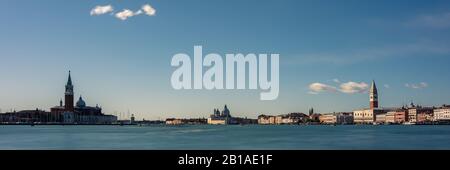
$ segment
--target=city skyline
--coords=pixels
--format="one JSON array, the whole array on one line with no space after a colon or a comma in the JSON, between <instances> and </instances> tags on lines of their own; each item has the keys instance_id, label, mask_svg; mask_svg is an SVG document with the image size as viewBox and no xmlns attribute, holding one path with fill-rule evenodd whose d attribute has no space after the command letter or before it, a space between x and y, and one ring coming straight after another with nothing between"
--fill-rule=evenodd
<instances>
[{"instance_id":1,"label":"city skyline","mask_svg":"<svg viewBox=\"0 0 450 170\"><path fill-rule=\"evenodd\" d=\"M193 1L189 2L143 1L70 1L64 2L48 0L39 2L19 1L0 1L0 21L7 23L0 30L0 57L2 61L0 68L0 107L3 113L11 109L22 110L39 108L47 109L57 105L63 92L68 70L72 71L76 98L82 95L90 105L100 104L106 113L135 113L139 119L154 119L172 117L205 117L211 113L212 109L227 104L233 107L234 115L254 117L260 114L275 114L295 112L305 112L312 107L319 112L348 111L369 107L368 92L372 79L377 82L379 93L380 107L400 106L412 102L427 106L438 105L450 103L450 80L445 77L450 71L446 63L450 63L450 1L395 1L360 2L356 1L337 2L317 1L287 1L280 3L273 1L226 1ZM174 69L170 65L170 60L176 53L186 53L192 56L193 45L202 45L205 53L216 52L220 54L239 52L246 53L280 53L280 90L278 99L273 101L262 101L258 100L259 90L204 90L176 91L170 86L170 75ZM221 8L231 4L233 9L228 11ZM31 15L26 12L37 9L38 13ZM123 13L125 8L131 10L131 14ZM96 11L97 6L106 7Z\"/></svg>"}]
</instances>

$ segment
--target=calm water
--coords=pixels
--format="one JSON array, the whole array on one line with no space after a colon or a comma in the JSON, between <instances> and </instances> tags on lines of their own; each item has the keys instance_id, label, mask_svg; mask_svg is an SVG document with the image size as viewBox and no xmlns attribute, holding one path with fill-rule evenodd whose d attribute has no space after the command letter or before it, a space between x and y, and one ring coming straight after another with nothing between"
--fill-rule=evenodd
<instances>
[{"instance_id":1,"label":"calm water","mask_svg":"<svg viewBox=\"0 0 450 170\"><path fill-rule=\"evenodd\" d=\"M135 126L16 126L0 126L0 149L450 149L450 126L358 126L354 125L342 126L260 126L256 125L242 126L211 126L207 125L189 126L174 126L156 125L143 127Z\"/></svg>"}]
</instances>

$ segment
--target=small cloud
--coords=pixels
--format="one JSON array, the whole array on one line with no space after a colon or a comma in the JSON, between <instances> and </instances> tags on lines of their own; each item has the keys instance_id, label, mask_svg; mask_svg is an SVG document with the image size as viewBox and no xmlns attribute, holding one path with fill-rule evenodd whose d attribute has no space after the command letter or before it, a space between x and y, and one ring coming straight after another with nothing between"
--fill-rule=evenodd
<instances>
[{"instance_id":1,"label":"small cloud","mask_svg":"<svg viewBox=\"0 0 450 170\"><path fill-rule=\"evenodd\" d=\"M446 13L433 14L429 14L421 15L418 16L412 20L406 23L406 25L414 26L418 27L429 28L441 29L448 28L450 27L450 12L446 12Z\"/></svg>"},{"instance_id":2,"label":"small cloud","mask_svg":"<svg viewBox=\"0 0 450 170\"><path fill-rule=\"evenodd\" d=\"M428 87L428 84L425 82L421 82L417 84L411 84L407 83L406 82L405 87L415 89L420 89Z\"/></svg>"},{"instance_id":3,"label":"small cloud","mask_svg":"<svg viewBox=\"0 0 450 170\"><path fill-rule=\"evenodd\" d=\"M341 83L339 79L335 78L334 80L333 78L333 82L337 83Z\"/></svg>"},{"instance_id":4,"label":"small cloud","mask_svg":"<svg viewBox=\"0 0 450 170\"><path fill-rule=\"evenodd\" d=\"M151 6L148 4L144 4L146 5L143 5L141 9L145 12L146 15L150 16L154 16L156 14L156 10Z\"/></svg>"},{"instance_id":5,"label":"small cloud","mask_svg":"<svg viewBox=\"0 0 450 170\"><path fill-rule=\"evenodd\" d=\"M388 84L384 84L385 89L386 88L390 88L390 85Z\"/></svg>"},{"instance_id":6,"label":"small cloud","mask_svg":"<svg viewBox=\"0 0 450 170\"><path fill-rule=\"evenodd\" d=\"M132 17L138 15L142 13L142 11L138 10L140 11L134 12L128 9L124 9L124 10L120 12L115 14L115 17L121 20L125 20L129 18L130 17Z\"/></svg>"},{"instance_id":7,"label":"small cloud","mask_svg":"<svg viewBox=\"0 0 450 170\"><path fill-rule=\"evenodd\" d=\"M367 91L369 86L368 85L367 83L363 82L358 83L356 82L348 82L346 83L342 83L340 86L340 91L344 93L350 94L357 93L362 93Z\"/></svg>"},{"instance_id":8,"label":"small cloud","mask_svg":"<svg viewBox=\"0 0 450 170\"><path fill-rule=\"evenodd\" d=\"M110 13L114 10L112 6L110 5L106 5L104 6L97 6L93 8L90 12L91 17L92 16L97 15L102 15L108 13Z\"/></svg>"},{"instance_id":9,"label":"small cloud","mask_svg":"<svg viewBox=\"0 0 450 170\"><path fill-rule=\"evenodd\" d=\"M320 83L313 83L309 85L309 90L310 90L309 94L318 94L320 92L335 92L337 91L336 87L335 87L328 85Z\"/></svg>"}]
</instances>

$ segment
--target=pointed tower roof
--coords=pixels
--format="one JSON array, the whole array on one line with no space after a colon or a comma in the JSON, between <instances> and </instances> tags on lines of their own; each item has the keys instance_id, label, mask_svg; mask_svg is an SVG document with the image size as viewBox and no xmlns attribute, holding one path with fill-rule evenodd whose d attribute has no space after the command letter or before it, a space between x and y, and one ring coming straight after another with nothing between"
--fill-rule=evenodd
<instances>
[{"instance_id":1,"label":"pointed tower roof","mask_svg":"<svg viewBox=\"0 0 450 170\"><path fill-rule=\"evenodd\" d=\"M377 93L377 88L374 80L372 80L371 88L370 89L370 93Z\"/></svg>"},{"instance_id":2,"label":"pointed tower roof","mask_svg":"<svg viewBox=\"0 0 450 170\"><path fill-rule=\"evenodd\" d=\"M67 80L67 85L72 85L71 74L70 75L70 71L69 69L68 82Z\"/></svg>"}]
</instances>

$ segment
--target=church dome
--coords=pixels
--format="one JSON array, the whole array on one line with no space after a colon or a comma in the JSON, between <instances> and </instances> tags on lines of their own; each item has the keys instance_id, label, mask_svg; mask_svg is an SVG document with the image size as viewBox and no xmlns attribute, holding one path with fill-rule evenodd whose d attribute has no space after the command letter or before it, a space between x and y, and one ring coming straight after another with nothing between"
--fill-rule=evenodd
<instances>
[{"instance_id":1,"label":"church dome","mask_svg":"<svg viewBox=\"0 0 450 170\"><path fill-rule=\"evenodd\" d=\"M86 103L85 102L82 98L81 95L78 101L77 100L76 106L81 108L82 107L86 107Z\"/></svg>"}]
</instances>

